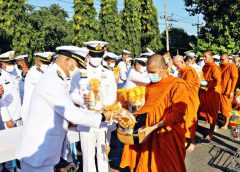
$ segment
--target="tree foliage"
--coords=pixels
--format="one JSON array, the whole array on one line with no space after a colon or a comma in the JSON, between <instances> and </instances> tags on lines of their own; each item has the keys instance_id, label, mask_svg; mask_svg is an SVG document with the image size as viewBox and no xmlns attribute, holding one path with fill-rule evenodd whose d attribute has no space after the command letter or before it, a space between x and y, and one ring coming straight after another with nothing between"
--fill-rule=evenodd
<instances>
[{"instance_id":1,"label":"tree foliage","mask_svg":"<svg viewBox=\"0 0 240 172\"><path fill-rule=\"evenodd\" d=\"M73 43L78 46L82 46L84 41L89 41L97 39L99 39L99 21L95 18L97 17L97 13L94 7L94 0L74 0L74 9L75 13L73 17L73 19L74 25L73 23L74 31L74 36Z\"/></svg>"},{"instance_id":2,"label":"tree foliage","mask_svg":"<svg viewBox=\"0 0 240 172\"><path fill-rule=\"evenodd\" d=\"M197 44L197 38L193 35L188 35L184 29L178 28L173 27L169 29L169 39L170 49L173 54L177 54L177 50L179 53L179 54L183 54L186 51L193 48L190 45L190 43ZM164 31L163 34L164 39L162 39L163 44L164 43L166 42L165 37L166 39L166 34Z\"/></svg>"},{"instance_id":3,"label":"tree foliage","mask_svg":"<svg viewBox=\"0 0 240 172\"><path fill-rule=\"evenodd\" d=\"M101 40L108 41L110 46L108 47L109 51L110 51L121 54L120 53L122 52L122 37L123 33L121 28L122 24L122 22L120 16L118 12L117 5L117 0L101 0L101 8L99 13L100 27L100 36Z\"/></svg>"},{"instance_id":4,"label":"tree foliage","mask_svg":"<svg viewBox=\"0 0 240 172\"><path fill-rule=\"evenodd\" d=\"M14 1L12 0L8 0L6 1L0 1L0 34L1 40L0 47L0 51L4 52L12 49L16 51L16 54L29 54L29 61L32 61L32 55L34 52L45 51L54 51L56 47L60 45L69 44L69 40L73 38L71 31L70 33L71 27L69 30L69 23L67 20L68 14L58 5L52 5L49 7L44 7L36 11L33 6L29 5L23 0Z\"/></svg>"},{"instance_id":5,"label":"tree foliage","mask_svg":"<svg viewBox=\"0 0 240 172\"><path fill-rule=\"evenodd\" d=\"M185 4L187 8L191 15L195 15L201 13L203 14L205 22L206 22L205 26L201 28L201 33L199 43L199 47L205 47L212 50L217 53L227 52L230 53L234 53L240 51L240 21L239 23L240 17L240 5L239 0L217 0L219 1L213 0L209 1L201 0L185 0Z\"/></svg>"},{"instance_id":6,"label":"tree foliage","mask_svg":"<svg viewBox=\"0 0 240 172\"><path fill-rule=\"evenodd\" d=\"M122 30L124 31L123 38L123 48L128 50L132 52L132 56L134 57L138 56L141 52L142 51L141 44L141 4L139 0L124 0L124 8L122 14L122 22L123 20Z\"/></svg>"},{"instance_id":7,"label":"tree foliage","mask_svg":"<svg viewBox=\"0 0 240 172\"><path fill-rule=\"evenodd\" d=\"M156 7L154 7L152 0L139 0L141 4L141 24L142 28L141 29L141 43L142 51L147 47L151 49L156 52L159 52L163 47L162 43L161 42L161 36L159 28L158 18L157 11Z\"/></svg>"}]
</instances>

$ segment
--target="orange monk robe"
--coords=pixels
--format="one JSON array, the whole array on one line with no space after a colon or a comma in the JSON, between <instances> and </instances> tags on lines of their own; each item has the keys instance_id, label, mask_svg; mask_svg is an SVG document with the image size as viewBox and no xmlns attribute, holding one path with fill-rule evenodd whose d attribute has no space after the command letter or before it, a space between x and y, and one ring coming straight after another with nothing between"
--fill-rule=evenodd
<instances>
[{"instance_id":1,"label":"orange monk robe","mask_svg":"<svg viewBox=\"0 0 240 172\"><path fill-rule=\"evenodd\" d=\"M220 110L224 116L229 117L230 117L230 112L232 108L232 106L233 98L229 98L229 94L232 92L234 93L235 88L238 81L238 68L232 63L228 63L220 66L221 68L221 86L222 92L220 98L221 98L220 109Z\"/></svg>"},{"instance_id":2,"label":"orange monk robe","mask_svg":"<svg viewBox=\"0 0 240 172\"><path fill-rule=\"evenodd\" d=\"M184 161L186 152L185 145L185 131L186 133L184 118L189 100L189 91L186 84L184 80L170 76L167 78L163 79L159 82L154 84L152 83L147 87L146 92L146 101L144 106L140 110L137 114L142 114L147 113L145 127L152 126L157 123L163 120L165 124L165 128L160 128L154 131L151 135L146 142L139 145L125 145L124 148L120 167L124 168L125 167L129 166L131 171L142 172L185 172L186 169Z\"/></svg>"},{"instance_id":3,"label":"orange monk robe","mask_svg":"<svg viewBox=\"0 0 240 172\"><path fill-rule=\"evenodd\" d=\"M190 101L188 105L188 109L186 117L186 127L187 131L186 134L186 138L194 138L195 136L197 124L197 113L199 106L200 102L199 100L198 93L200 86L200 82L198 74L195 69L189 66L188 66L181 70L180 74L182 79L185 80L189 88L189 93Z\"/></svg>"},{"instance_id":4,"label":"orange monk robe","mask_svg":"<svg viewBox=\"0 0 240 172\"><path fill-rule=\"evenodd\" d=\"M240 88L240 80L239 78L236 86L236 88ZM238 70L238 76L240 76L240 64L237 66Z\"/></svg>"},{"instance_id":5,"label":"orange monk robe","mask_svg":"<svg viewBox=\"0 0 240 172\"><path fill-rule=\"evenodd\" d=\"M213 124L211 125L215 124L218 116L218 112L220 109L220 104L221 84L221 75L220 68L213 62L211 63L209 63L205 64L202 70L204 79L208 82L208 86L207 86L206 90L200 89L200 93L199 95L200 101L199 112L200 116L204 117L208 123Z\"/></svg>"}]
</instances>

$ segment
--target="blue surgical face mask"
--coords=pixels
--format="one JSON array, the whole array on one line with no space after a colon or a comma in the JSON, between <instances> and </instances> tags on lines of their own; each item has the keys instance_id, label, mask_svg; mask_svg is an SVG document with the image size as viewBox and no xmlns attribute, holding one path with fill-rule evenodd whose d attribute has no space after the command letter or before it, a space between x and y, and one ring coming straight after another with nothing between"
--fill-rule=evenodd
<instances>
[{"instance_id":1,"label":"blue surgical face mask","mask_svg":"<svg viewBox=\"0 0 240 172\"><path fill-rule=\"evenodd\" d=\"M154 83L156 83L160 81L161 79L157 73L148 73L150 81Z\"/></svg>"}]
</instances>

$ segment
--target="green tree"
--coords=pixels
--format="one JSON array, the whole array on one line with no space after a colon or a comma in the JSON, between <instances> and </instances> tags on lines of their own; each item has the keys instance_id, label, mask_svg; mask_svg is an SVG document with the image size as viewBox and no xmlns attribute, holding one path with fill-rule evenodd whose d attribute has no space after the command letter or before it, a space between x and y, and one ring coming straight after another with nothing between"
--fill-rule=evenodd
<instances>
[{"instance_id":1,"label":"green tree","mask_svg":"<svg viewBox=\"0 0 240 172\"><path fill-rule=\"evenodd\" d=\"M135 57L139 56L142 50L141 45L141 4L139 0L124 0L124 8L122 14L122 20L123 22L122 29L124 33L123 36L123 48L131 51L132 52L132 56Z\"/></svg>"},{"instance_id":2,"label":"green tree","mask_svg":"<svg viewBox=\"0 0 240 172\"><path fill-rule=\"evenodd\" d=\"M74 0L74 9L75 13L73 17L74 24L73 24L75 36L74 35L73 43L77 45L78 46L82 46L84 41L89 41L97 39L99 39L99 21L95 18L97 17L97 13L94 7L93 0Z\"/></svg>"},{"instance_id":3,"label":"green tree","mask_svg":"<svg viewBox=\"0 0 240 172\"><path fill-rule=\"evenodd\" d=\"M150 48L156 52L159 52L163 47L162 43L161 42L161 35L160 33L158 19L157 10L154 6L152 0L139 0L141 4L141 27L142 25L141 32L141 46L143 51L146 47Z\"/></svg>"},{"instance_id":4,"label":"green tree","mask_svg":"<svg viewBox=\"0 0 240 172\"><path fill-rule=\"evenodd\" d=\"M177 28L173 27L169 29L169 39L171 52L176 55L178 50L179 54L185 54L183 53L189 50L193 48L192 47L191 48L190 43L196 44L197 43L197 39L196 37L192 35L188 35L185 30L181 29L183 28ZM166 34L167 33L163 32L163 37L166 38ZM164 43L167 41L164 39L162 39L162 42Z\"/></svg>"},{"instance_id":5,"label":"green tree","mask_svg":"<svg viewBox=\"0 0 240 172\"><path fill-rule=\"evenodd\" d=\"M12 0L0 0L0 26L2 34L1 34L4 41L5 41L2 49L5 51L8 50L13 49L18 53L20 54L29 52L29 46L31 47L30 45L32 40L31 35L32 35L31 30L32 28L28 17L27 10L31 10L30 6L27 5L25 0L20 0L16 1ZM7 42L10 45L6 45Z\"/></svg>"},{"instance_id":6,"label":"green tree","mask_svg":"<svg viewBox=\"0 0 240 172\"><path fill-rule=\"evenodd\" d=\"M111 51L120 54L122 51L122 35L123 35L121 27L122 24L120 16L118 13L117 4L117 0L101 0L101 8L99 13L100 27L100 32L101 40L108 41L110 46L108 46L109 51Z\"/></svg>"},{"instance_id":7,"label":"green tree","mask_svg":"<svg viewBox=\"0 0 240 172\"><path fill-rule=\"evenodd\" d=\"M68 16L67 12L62 9L59 5L55 4L54 4L49 7L50 8L44 7L43 7L39 10L33 11L30 15L31 23L35 31L34 37L35 37L34 45L33 47L34 51L54 51L55 47L66 44L66 38L68 35L68 29L69 31L67 18Z\"/></svg>"},{"instance_id":8,"label":"green tree","mask_svg":"<svg viewBox=\"0 0 240 172\"><path fill-rule=\"evenodd\" d=\"M194 0L185 0L185 4L187 7L187 11L189 11L191 15L203 14L206 23L204 27L202 27L200 35L199 39L201 39L200 43L207 48L211 49L217 53L227 52L232 53L240 51L240 21L239 23L240 17L240 5L239 0L224 0L216 1Z\"/></svg>"}]
</instances>

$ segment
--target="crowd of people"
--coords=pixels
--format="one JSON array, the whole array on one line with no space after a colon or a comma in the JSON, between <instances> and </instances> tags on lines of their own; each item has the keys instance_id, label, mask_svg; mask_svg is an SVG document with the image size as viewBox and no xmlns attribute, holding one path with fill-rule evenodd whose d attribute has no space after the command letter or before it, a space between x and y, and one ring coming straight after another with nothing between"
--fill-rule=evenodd
<instances>
[{"instance_id":1,"label":"crowd of people","mask_svg":"<svg viewBox=\"0 0 240 172\"><path fill-rule=\"evenodd\" d=\"M117 89L130 89L142 86L146 87L145 100L141 107L134 114L136 118L144 116L144 126L140 132L144 132L145 138L141 144L129 145L125 144L121 153L121 161L118 165L117 171L121 168L127 168L132 172L167 172L186 171L184 160L187 151L192 152L195 148L195 139L198 116L210 123L210 129L204 138L208 140L212 139L219 113L226 117L226 122L222 129L227 129L230 117L235 88L240 88L240 83L238 77L240 69L240 59L239 54L229 56L226 52L216 56L209 50L203 51L203 57L198 57L193 52L183 56L179 55L173 56L168 51L160 55L147 48L139 57L132 58L129 50L123 50L120 56L107 50L108 43L101 41L90 41L84 43L87 47L61 46L56 48L56 53L52 52L35 53L35 64L30 67L28 60L28 55L15 56L13 50L0 55L1 70L0 83L0 130L23 126L22 136L17 145L16 154L23 172L50 172L54 170L54 166L59 163L60 158L68 160L69 144L66 136L69 129L73 129L80 133L80 141L82 156L83 172L109 172L108 156L112 133L116 132L117 123L121 123L121 110L107 111L105 108L118 102ZM6 162L0 165L6 170L13 170L12 162Z\"/></svg>"}]
</instances>

